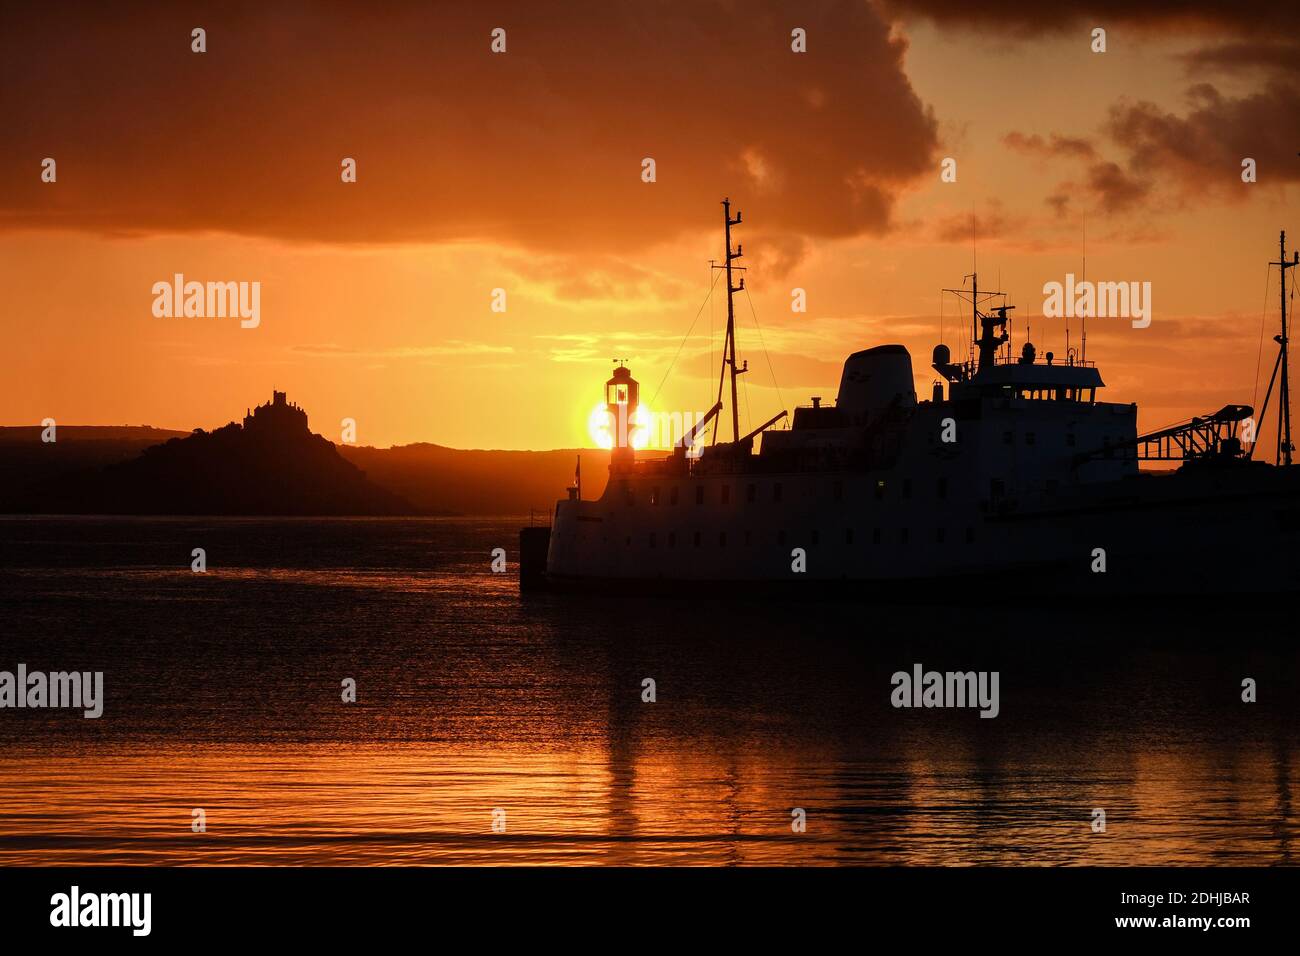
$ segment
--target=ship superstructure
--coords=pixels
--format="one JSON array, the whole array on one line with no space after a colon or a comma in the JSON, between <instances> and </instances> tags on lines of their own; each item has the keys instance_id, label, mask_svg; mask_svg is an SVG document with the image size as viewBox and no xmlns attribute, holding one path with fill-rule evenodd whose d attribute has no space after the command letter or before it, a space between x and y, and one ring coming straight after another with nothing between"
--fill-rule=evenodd
<instances>
[{"instance_id":1,"label":"ship superstructure","mask_svg":"<svg viewBox=\"0 0 1300 956\"><path fill-rule=\"evenodd\" d=\"M549 586L657 588L692 583L772 586L795 591L832 586L880 591L970 585L983 589L1031 580L1050 591L1293 590L1300 581L1288 555L1300 530L1300 500L1290 456L1285 310L1274 381L1280 381L1277 465L1251 460L1239 435L1253 409L1235 405L1157 433L1138 435L1136 404L1103 400L1100 370L1070 350L1063 361L1025 341L1016 355L1008 345L1009 306L1003 293L980 292L977 274L957 294L970 305L973 354L958 363L942 343L933 350L932 367L938 377L929 396L917 399L911 355L903 345L885 343L848 356L833 405L819 400L795 409L789 428L773 428L785 412L742 436L736 404L737 361L733 297L744 285L732 281L743 249L732 247L731 230L742 221L724 200L728 317L717 404L664 458L638 455L623 428L611 452L608 483L599 499L584 500L576 487L556 506L543 575ZM606 386L610 421L631 421L639 388L625 365ZM1141 460L1181 460L1175 472L1139 472ZM729 381L731 441L717 440ZM713 440L699 449L699 435L710 425ZM1282 276L1300 257L1287 262L1283 237Z\"/></svg>"}]
</instances>

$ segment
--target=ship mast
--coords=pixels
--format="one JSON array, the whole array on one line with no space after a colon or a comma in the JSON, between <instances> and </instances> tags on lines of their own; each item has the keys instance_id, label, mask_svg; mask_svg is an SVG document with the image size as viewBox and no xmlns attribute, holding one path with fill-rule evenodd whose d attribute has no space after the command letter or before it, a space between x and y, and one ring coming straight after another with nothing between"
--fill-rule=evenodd
<instances>
[{"instance_id":1,"label":"ship mast","mask_svg":"<svg viewBox=\"0 0 1300 956\"><path fill-rule=\"evenodd\" d=\"M744 267L733 266L732 261L743 256L743 245L738 246L733 253L731 241L731 227L741 223L741 213L732 220L729 197L721 201L724 208L724 226L726 253L725 266L713 265L714 269L725 269L728 295L728 314L718 392L718 404L722 401L724 382L730 369L730 388L733 425L733 442L740 440L739 429L737 392L737 375L747 371L747 360L744 367L737 369L734 310L734 294L744 290L744 278L741 277L739 286L733 285L733 272L745 272ZM714 428L711 444L717 442L717 428Z\"/></svg>"},{"instance_id":2,"label":"ship mast","mask_svg":"<svg viewBox=\"0 0 1300 956\"><path fill-rule=\"evenodd\" d=\"M971 353L970 375L991 368L996 364L996 350L1009 339L1006 329L1008 318L1006 313L1013 310L1015 306L996 306L987 313L980 310L981 300L990 300L1007 295L1001 291L980 293L977 274L973 273L962 278L971 280L971 290L944 288L941 292L953 294L961 300L970 302L972 308L971 349L978 349L978 362L975 361L975 354Z\"/></svg>"},{"instance_id":3,"label":"ship mast","mask_svg":"<svg viewBox=\"0 0 1300 956\"><path fill-rule=\"evenodd\" d=\"M1300 251L1293 251L1292 261L1286 261L1285 231L1281 231L1279 241L1280 255L1278 261L1269 264L1279 266L1280 284L1280 304L1281 326L1279 335L1274 336L1274 341L1279 344L1279 351L1259 418L1260 426L1264 422L1273 388L1280 372L1279 398L1281 406L1278 417L1278 431L1275 464L1291 466L1294 447L1292 440L1290 410L1287 300L1286 291L1287 270L1300 265ZM1250 454L1252 458L1257 443L1252 443Z\"/></svg>"},{"instance_id":4,"label":"ship mast","mask_svg":"<svg viewBox=\"0 0 1300 956\"><path fill-rule=\"evenodd\" d=\"M1286 270L1295 266L1300 259L1300 254L1289 263L1285 259L1285 230L1280 235L1280 255L1278 264L1280 268L1280 303L1281 325L1279 338L1281 370L1280 394L1281 408L1279 436L1280 463L1291 466L1294 447L1291 438L1291 429L1289 383L1287 305L1286 288Z\"/></svg>"}]
</instances>

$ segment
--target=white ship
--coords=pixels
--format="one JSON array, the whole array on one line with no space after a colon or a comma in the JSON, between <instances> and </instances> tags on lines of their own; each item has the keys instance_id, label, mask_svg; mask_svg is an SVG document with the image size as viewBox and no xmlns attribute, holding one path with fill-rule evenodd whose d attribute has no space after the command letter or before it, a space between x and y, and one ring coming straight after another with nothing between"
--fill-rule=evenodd
<instances>
[{"instance_id":1,"label":"white ship","mask_svg":"<svg viewBox=\"0 0 1300 956\"><path fill-rule=\"evenodd\" d=\"M1006 296L980 291L976 275L959 293L970 305L974 355L955 363L945 344L934 347L932 367L939 377L928 400L915 395L912 358L901 344L877 345L847 357L834 403L796 407L789 429L772 428L785 412L749 434L740 434L736 397L735 295L732 230L741 220L724 200L728 318L718 402L704 419L715 439L696 456L687 452L703 428L698 426L667 456L647 457L622 434L611 451L608 483L599 499L585 500L577 485L556 505L551 529L524 530L522 584L604 590L679 590L685 585L741 586L765 592L822 593L829 589L891 595L985 594L997 599L1012 582L1052 593L1273 592L1298 590L1300 569L1291 559L1300 533L1300 483L1291 461L1285 299L1278 357L1264 412L1279 382L1277 463L1257 461L1238 433L1254 411L1235 405L1159 432L1139 436L1135 403L1103 401L1100 369L1070 352L1063 362L1027 343L1014 355L1008 343ZM631 421L640 387L623 366L605 386L611 420ZM720 441L723 382L730 380L731 441ZM1175 470L1141 472L1142 461L1182 461ZM1300 257L1287 262L1282 234L1282 280Z\"/></svg>"}]
</instances>

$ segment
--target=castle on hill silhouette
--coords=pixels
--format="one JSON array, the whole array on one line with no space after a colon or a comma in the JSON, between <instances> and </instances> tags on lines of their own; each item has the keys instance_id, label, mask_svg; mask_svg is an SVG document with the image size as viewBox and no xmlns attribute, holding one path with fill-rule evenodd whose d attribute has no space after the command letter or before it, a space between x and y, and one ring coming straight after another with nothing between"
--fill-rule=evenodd
<instances>
[{"instance_id":1,"label":"castle on hill silhouette","mask_svg":"<svg viewBox=\"0 0 1300 956\"><path fill-rule=\"evenodd\" d=\"M287 392L273 390L272 401L247 411L243 423L243 430L271 433L283 433L309 431L307 413L300 405L287 402Z\"/></svg>"},{"instance_id":2,"label":"castle on hill silhouette","mask_svg":"<svg viewBox=\"0 0 1300 956\"><path fill-rule=\"evenodd\" d=\"M68 471L27 490L27 507L50 513L265 515L400 515L413 513L413 507L400 496L372 482L360 468L343 457L333 443L309 430L306 410L288 401L286 392L273 390L271 401L248 410L242 424L234 420L209 432L202 429L145 448L135 457L102 467Z\"/></svg>"}]
</instances>

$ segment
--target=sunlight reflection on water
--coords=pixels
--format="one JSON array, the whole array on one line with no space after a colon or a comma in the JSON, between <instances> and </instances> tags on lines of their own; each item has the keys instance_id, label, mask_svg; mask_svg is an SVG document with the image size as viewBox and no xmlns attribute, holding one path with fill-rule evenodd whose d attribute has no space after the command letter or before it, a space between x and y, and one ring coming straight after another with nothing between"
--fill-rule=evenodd
<instances>
[{"instance_id":1,"label":"sunlight reflection on water","mask_svg":"<svg viewBox=\"0 0 1300 956\"><path fill-rule=\"evenodd\" d=\"M487 571L492 547L514 548L518 522L472 520L224 521L217 519L0 519L6 557L0 565L0 668L104 670L106 714L96 722L66 711L0 710L0 863L361 864L702 864L1271 863L1292 861L1297 725L1295 651L1269 642L1214 638L1223 621L1203 609L1171 638L1167 607L1123 615L1074 607L1068 614L976 610L558 597L519 598L513 577ZM1002 716L981 721L974 712L893 710L888 675L915 662L938 668L997 669L1002 673ZM1266 679L1260 704L1244 708L1234 690L1244 673ZM189 572L189 549L207 547L210 572ZM341 679L357 680L358 703L340 702ZM1092 808L1106 808L1107 833L1090 832ZM192 808L206 810L207 833L191 833ZM807 833L791 832L791 810L807 810ZM656 679L657 702L641 702L643 678ZM506 832L491 832L495 808L506 811ZM998 635L978 619L996 615Z\"/></svg>"}]
</instances>

